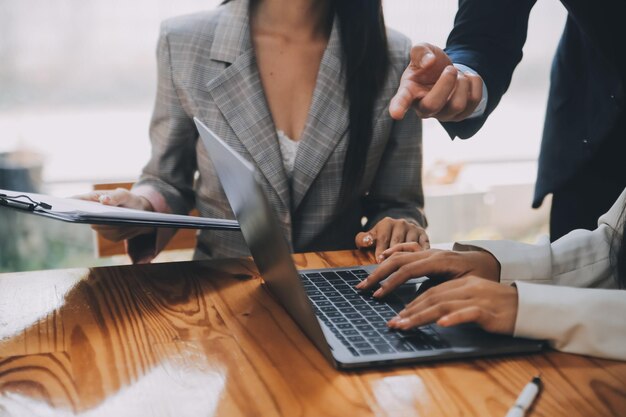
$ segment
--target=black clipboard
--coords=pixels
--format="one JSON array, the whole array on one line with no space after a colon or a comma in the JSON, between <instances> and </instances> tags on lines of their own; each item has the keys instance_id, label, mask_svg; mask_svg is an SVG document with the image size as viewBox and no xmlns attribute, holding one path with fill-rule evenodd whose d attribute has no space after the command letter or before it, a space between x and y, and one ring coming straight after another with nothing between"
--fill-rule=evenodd
<instances>
[{"instance_id":1,"label":"black clipboard","mask_svg":"<svg viewBox=\"0 0 626 417\"><path fill-rule=\"evenodd\" d=\"M240 230L238 221L229 219L219 219L182 215L158 213L118 207L105 206L99 203L75 199L54 197L45 195L0 189L0 208L7 208L17 210L26 213L70 223L117 226L149 227L187 229L236 230Z\"/></svg>"}]
</instances>

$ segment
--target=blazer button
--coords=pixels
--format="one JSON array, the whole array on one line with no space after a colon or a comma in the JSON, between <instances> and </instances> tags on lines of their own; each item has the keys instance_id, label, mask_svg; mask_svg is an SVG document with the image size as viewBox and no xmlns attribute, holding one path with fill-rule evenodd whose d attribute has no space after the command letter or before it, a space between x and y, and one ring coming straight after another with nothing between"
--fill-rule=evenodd
<instances>
[{"instance_id":1,"label":"blazer button","mask_svg":"<svg viewBox=\"0 0 626 417\"><path fill-rule=\"evenodd\" d=\"M587 139L583 139L582 142L584 145L588 145L589 144L589 140Z\"/></svg>"}]
</instances>

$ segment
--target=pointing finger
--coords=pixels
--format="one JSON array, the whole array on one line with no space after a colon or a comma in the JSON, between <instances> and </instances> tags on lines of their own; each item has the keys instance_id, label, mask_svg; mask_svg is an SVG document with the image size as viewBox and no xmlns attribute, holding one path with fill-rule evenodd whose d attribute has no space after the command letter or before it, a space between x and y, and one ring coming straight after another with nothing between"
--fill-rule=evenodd
<instances>
[{"instance_id":1,"label":"pointing finger","mask_svg":"<svg viewBox=\"0 0 626 417\"><path fill-rule=\"evenodd\" d=\"M392 99L390 103L389 110L391 117L396 120L401 120L416 100L423 98L427 94L428 90L414 81L408 80L403 80L396 94Z\"/></svg>"}]
</instances>

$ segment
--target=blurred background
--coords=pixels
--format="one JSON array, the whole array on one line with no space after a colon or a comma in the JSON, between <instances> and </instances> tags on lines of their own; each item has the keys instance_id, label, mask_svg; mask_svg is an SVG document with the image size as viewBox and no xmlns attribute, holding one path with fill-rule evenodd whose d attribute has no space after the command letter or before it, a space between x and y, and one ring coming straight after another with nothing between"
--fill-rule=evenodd
<instances>
[{"instance_id":1,"label":"blurred background","mask_svg":"<svg viewBox=\"0 0 626 417\"><path fill-rule=\"evenodd\" d=\"M212 0L132 0L50 0L0 0L0 172L26 166L35 179L34 186L40 191L60 197L89 191L94 183L135 181L149 155L148 126L154 98L156 82L155 50L160 21L168 17L216 7L219 2ZM511 88L482 130L470 140L451 140L437 122L428 120L424 122L424 155L426 211L430 224L429 233L433 243L472 238L505 238L532 241L547 231L549 200L539 211L530 208L549 82L549 68L565 19L565 11L557 0L539 0L532 12L524 59L516 71ZM127 262L125 258L101 259L94 256L94 237L89 227L38 219L27 215L0 210L0 271L6 271L98 265ZM385 0L387 25L406 33L414 42L424 41L443 46L451 28L457 5L456 0Z\"/></svg>"}]
</instances>

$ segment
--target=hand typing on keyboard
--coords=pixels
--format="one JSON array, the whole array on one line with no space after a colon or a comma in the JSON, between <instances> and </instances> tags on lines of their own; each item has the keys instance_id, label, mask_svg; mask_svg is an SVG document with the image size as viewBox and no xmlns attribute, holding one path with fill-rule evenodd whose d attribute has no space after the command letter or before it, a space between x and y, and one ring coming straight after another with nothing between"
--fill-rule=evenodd
<instances>
[{"instance_id":1,"label":"hand typing on keyboard","mask_svg":"<svg viewBox=\"0 0 626 417\"><path fill-rule=\"evenodd\" d=\"M390 256L369 276L355 287L359 290L370 290L376 286L381 286L372 295L377 298L384 297L410 279L425 276L441 280L449 280L471 275L477 276L494 281L499 281L500 271L500 266L498 262L489 252L481 251L447 251L431 249L424 251L410 252L396 251Z\"/></svg>"},{"instance_id":2,"label":"hand typing on keyboard","mask_svg":"<svg viewBox=\"0 0 626 417\"><path fill-rule=\"evenodd\" d=\"M516 320L518 299L516 287L493 282L477 277L470 276L464 278L448 281L428 290L409 304L395 317L387 323L392 329L407 330L414 327L434 323L444 327L473 322L481 326L484 330L496 333L507 334L513 334Z\"/></svg>"},{"instance_id":3,"label":"hand typing on keyboard","mask_svg":"<svg viewBox=\"0 0 626 417\"><path fill-rule=\"evenodd\" d=\"M384 301L378 300L367 294L359 294L353 286L369 275L364 269L329 271L302 274L301 279L306 292L313 304L315 313L318 318L353 355L357 356L387 353L408 352L445 346L445 341L441 340L433 329L427 328L405 334L389 329L387 322L398 314L403 306L401 300L392 296Z\"/></svg>"},{"instance_id":4,"label":"hand typing on keyboard","mask_svg":"<svg viewBox=\"0 0 626 417\"><path fill-rule=\"evenodd\" d=\"M442 283L425 291L413 301L388 323L391 328L403 330L435 322L443 327L469 322L476 322L486 330L499 333L512 334L517 313L517 290L513 287L499 285L500 265L493 255L483 250L453 251L432 250L422 251L411 251L411 244L404 244L386 251L388 257L374 272L354 287L359 290L368 290L380 286L373 294L374 298L386 297L402 284L413 277L428 276Z\"/></svg>"}]
</instances>

